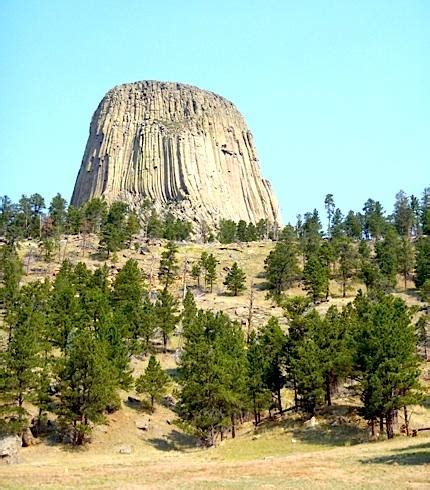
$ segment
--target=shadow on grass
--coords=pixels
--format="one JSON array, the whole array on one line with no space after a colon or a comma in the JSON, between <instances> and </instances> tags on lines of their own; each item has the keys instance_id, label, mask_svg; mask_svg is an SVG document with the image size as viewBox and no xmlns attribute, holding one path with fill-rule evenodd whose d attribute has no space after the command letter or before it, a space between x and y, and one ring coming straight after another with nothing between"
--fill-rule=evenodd
<instances>
[{"instance_id":1,"label":"shadow on grass","mask_svg":"<svg viewBox=\"0 0 430 490\"><path fill-rule=\"evenodd\" d=\"M307 428L297 428L293 429L293 436L298 440L303 443L336 447L360 444L367 441L367 430L362 429L351 423L352 424L343 424L338 426L324 425L319 425L315 427Z\"/></svg>"},{"instance_id":2,"label":"shadow on grass","mask_svg":"<svg viewBox=\"0 0 430 490\"><path fill-rule=\"evenodd\" d=\"M389 455L375 457L361 460L361 464L384 464L412 466L419 465L426 465L430 464L430 442L410 447L397 449L393 449Z\"/></svg>"},{"instance_id":3,"label":"shadow on grass","mask_svg":"<svg viewBox=\"0 0 430 490\"><path fill-rule=\"evenodd\" d=\"M305 420L300 417L291 417L287 416L279 420L279 416L274 419L265 419L256 429L256 433L263 434L277 427L281 427L285 431L290 433L297 441L306 444L335 447L347 446L359 444L368 441L368 431L358 426L353 422L339 422L335 425L325 422L321 422L317 425L313 427L304 427ZM343 407L335 407L339 410Z\"/></svg>"},{"instance_id":4,"label":"shadow on grass","mask_svg":"<svg viewBox=\"0 0 430 490\"><path fill-rule=\"evenodd\" d=\"M188 449L194 449L197 445L197 439L191 436L180 432L174 429L166 436L161 438L157 438L147 439L147 442L157 449L163 451L182 451Z\"/></svg>"}]
</instances>

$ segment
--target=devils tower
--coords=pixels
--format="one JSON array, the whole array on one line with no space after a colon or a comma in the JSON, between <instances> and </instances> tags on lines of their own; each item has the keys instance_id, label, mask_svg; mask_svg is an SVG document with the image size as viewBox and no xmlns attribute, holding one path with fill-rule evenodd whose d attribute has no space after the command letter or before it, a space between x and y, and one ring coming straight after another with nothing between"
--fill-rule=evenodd
<instances>
[{"instance_id":1,"label":"devils tower","mask_svg":"<svg viewBox=\"0 0 430 490\"><path fill-rule=\"evenodd\" d=\"M268 181L262 178L252 135L239 111L225 98L189 85L151 81L118 85L108 92L100 103L92 118L89 136L71 202L75 207L94 197L103 197L109 202L122 199L137 210L144 199L150 199L159 211L168 209L179 217L216 226L220 219L244 220L255 223L262 218L274 223L280 222L278 205Z\"/></svg>"}]
</instances>

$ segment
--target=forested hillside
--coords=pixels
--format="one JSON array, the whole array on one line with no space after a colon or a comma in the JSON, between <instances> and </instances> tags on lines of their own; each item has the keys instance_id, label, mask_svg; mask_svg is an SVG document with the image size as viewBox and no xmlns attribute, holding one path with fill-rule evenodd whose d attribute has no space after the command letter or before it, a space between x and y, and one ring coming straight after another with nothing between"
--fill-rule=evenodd
<instances>
[{"instance_id":1,"label":"forested hillside","mask_svg":"<svg viewBox=\"0 0 430 490\"><path fill-rule=\"evenodd\" d=\"M281 229L264 221L257 223L222 221L216 230L201 224L199 231L168 214L159 215L148 201L135 211L118 201L110 205L97 198L76 209L57 194L46 209L42 195L23 196L17 204L3 196L0 209L1 249L1 299L0 432L65 444L82 445L93 439L95 429L133 402L140 413L156 414L167 406L177 430L210 447L227 438L233 438L251 424L255 431L269 420L305 420L327 416L337 404L346 405L349 418L340 423L368 429L369 437L416 433L426 422L411 419L411 410L426 414L429 374L425 362L428 358L430 282L430 190L426 188L421 199L398 192L392 214L386 215L379 202L369 199L361 211L344 213L335 206L333 195L326 195L327 227L323 229L317 210L306 214Z\"/></svg>"}]
</instances>

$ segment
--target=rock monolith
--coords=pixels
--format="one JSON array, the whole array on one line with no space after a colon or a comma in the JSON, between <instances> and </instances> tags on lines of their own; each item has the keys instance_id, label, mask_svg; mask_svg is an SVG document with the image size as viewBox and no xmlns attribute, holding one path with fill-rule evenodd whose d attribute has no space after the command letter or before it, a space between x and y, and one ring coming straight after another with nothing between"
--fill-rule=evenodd
<instances>
[{"instance_id":1,"label":"rock monolith","mask_svg":"<svg viewBox=\"0 0 430 490\"><path fill-rule=\"evenodd\" d=\"M269 182L262 178L253 138L242 116L233 104L221 96L185 84L149 81L118 85L108 92L102 100L92 118L88 140L71 201L76 207L93 197L104 197L108 202L123 200L137 211L145 198L151 200L158 210L169 210L178 217L214 226L222 219L242 220L255 223L263 218L272 223L280 223L279 208Z\"/></svg>"}]
</instances>

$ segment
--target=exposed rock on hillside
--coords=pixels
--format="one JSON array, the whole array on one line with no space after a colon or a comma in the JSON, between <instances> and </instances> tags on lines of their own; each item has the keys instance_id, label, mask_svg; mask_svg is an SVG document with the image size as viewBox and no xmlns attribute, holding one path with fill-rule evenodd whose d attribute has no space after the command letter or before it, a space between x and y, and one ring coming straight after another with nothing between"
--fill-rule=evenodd
<instances>
[{"instance_id":1,"label":"exposed rock on hillside","mask_svg":"<svg viewBox=\"0 0 430 490\"><path fill-rule=\"evenodd\" d=\"M261 177L256 152L251 134L242 116L231 102L217 95L188 85L150 81L143 81L118 86L109 91L99 105L93 116L88 140L72 198L72 204L80 205L92 197L104 196L108 202L119 199L124 200L137 209L145 197L155 202L157 209L170 209L177 216L216 226L221 218L254 222L266 217L270 222L280 222L279 209L269 183Z\"/></svg>"}]
</instances>

